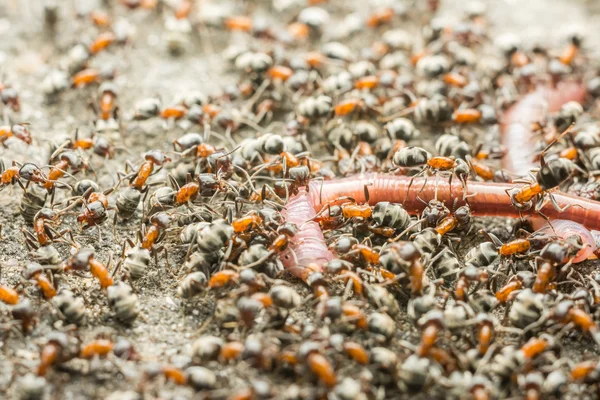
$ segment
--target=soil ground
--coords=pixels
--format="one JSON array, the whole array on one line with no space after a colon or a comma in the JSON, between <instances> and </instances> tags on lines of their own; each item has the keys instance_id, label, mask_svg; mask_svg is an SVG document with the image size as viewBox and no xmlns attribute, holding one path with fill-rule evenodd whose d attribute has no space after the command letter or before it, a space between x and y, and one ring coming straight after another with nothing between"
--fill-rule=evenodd
<instances>
[{"instance_id":1,"label":"soil ground","mask_svg":"<svg viewBox=\"0 0 600 400\"><path fill-rule=\"evenodd\" d=\"M0 148L0 157L6 161L33 162L43 166L50 153L49 141L59 144L78 128L83 132L89 131L93 115L88 104L95 96L95 88L65 91L57 102L47 105L38 87L49 66L57 62L57 55L83 38L92 38L94 31L86 19L74 19L75 7L89 2L60 1L60 22L54 38L43 29L41 1L27 0L5 0L0 2L0 79L12 83L21 93L22 110L18 122L28 122L36 139L32 147L16 141L8 141L6 148ZM204 333L226 336L227 332L217 330L214 324L203 325L214 311L214 295L201 296L184 303L176 295L174 269L182 263L183 251L173 246L169 248L169 267L163 260L134 286L142 309L142 316L129 328L116 321L94 280L73 276L62 276L62 283L69 286L88 304L88 321L78 330L82 341L87 342L100 335L128 337L146 361L170 360L174 364L185 364L200 330ZM173 102L180 93L195 88L208 94L235 80L227 72L222 60L212 52L200 38L192 38L189 49L180 57L171 57L165 50L162 21L153 14L126 11L116 5L113 16L129 18L137 31L130 45L112 50L94 60L94 64L112 63L118 71L119 105L125 114L133 109L133 104L144 97L159 94L166 105ZM514 31L520 36L551 42L562 24L576 24L584 29L594 26L599 18L598 7L591 2L530 0L526 1L490 1L496 32ZM72 361L53 373L47 395L51 398L77 399L104 398L116 391L130 390L142 372L134 363L110 359L90 362ZM31 286L24 291L39 312L39 321L34 331L26 338L12 333L0 342L0 397L10 398L15 395L15 381L35 368L39 361L39 348L50 330L64 329L64 324L51 304L42 299ZM0 245L0 281L12 286L19 284L21 267L28 261L21 230L30 229L19 214L20 189L8 189L0 193L0 222L2 226ZM149 148L168 148L183 130L150 123L132 123L124 128L123 149L113 161L91 160L97 171L123 171L125 159L136 159ZM117 241L113 236L111 224L102 227L102 240L98 242L95 232L86 232L76 239L82 244L93 245L100 260L119 257L124 237L133 238L139 226L135 223L117 225ZM244 387L251 378L272 379L272 385L281 389L294 382L294 378L270 377L242 363L226 366L214 365L221 388ZM563 354L574 360L596 358L600 353L594 343L578 334L562 338ZM159 383L147 391L149 398L191 398L195 395L189 388ZM404 309L397 319L397 338L417 342L414 330L410 333L408 318ZM442 13L451 18L457 14L458 2L445 1ZM114 176L100 173L97 178L102 187L114 186ZM310 304L297 311L297 318L315 318ZM310 293L303 283L286 276L303 297ZM506 226L505 220L480 220L481 227ZM0 304L0 322L10 321L10 312ZM225 44L212 32L212 46L219 51ZM57 246L62 255L68 254L69 246ZM353 365L340 368L350 377ZM596 267L591 263L581 268L586 272ZM586 40L597 41L597 35L587 35ZM501 340L507 344L512 339L508 335ZM69 225L76 226L74 220L67 220ZM399 347L392 350L406 353Z\"/></svg>"}]
</instances>

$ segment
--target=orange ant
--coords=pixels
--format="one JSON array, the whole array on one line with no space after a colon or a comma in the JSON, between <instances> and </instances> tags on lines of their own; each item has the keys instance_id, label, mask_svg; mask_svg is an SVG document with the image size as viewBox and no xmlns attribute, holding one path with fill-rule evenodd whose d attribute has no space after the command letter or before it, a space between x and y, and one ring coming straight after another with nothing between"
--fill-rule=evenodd
<instances>
[{"instance_id":1,"label":"orange ant","mask_svg":"<svg viewBox=\"0 0 600 400\"><path fill-rule=\"evenodd\" d=\"M33 262L29 263L24 271L24 277L35 281L41 290L44 297L49 300L56 296L57 292L51 279L48 279L44 267L37 263Z\"/></svg>"},{"instance_id":2,"label":"orange ant","mask_svg":"<svg viewBox=\"0 0 600 400\"><path fill-rule=\"evenodd\" d=\"M17 291L7 286L0 284L0 301L6 304L13 305L17 305L15 304L19 303L20 297Z\"/></svg>"},{"instance_id":3,"label":"orange ant","mask_svg":"<svg viewBox=\"0 0 600 400\"><path fill-rule=\"evenodd\" d=\"M68 151L60 153L58 162L50 166L50 170L48 174L48 179L43 183L44 188L53 194L55 186L58 182L58 179L65 175L72 176L71 174L67 172L70 168L74 173L80 170L88 167L87 163L77 154L71 151ZM63 182L59 182L62 185L70 188L70 186Z\"/></svg>"},{"instance_id":4,"label":"orange ant","mask_svg":"<svg viewBox=\"0 0 600 400\"><path fill-rule=\"evenodd\" d=\"M14 137L24 142L28 145L32 143L32 138L31 134L26 125L29 124L15 124L11 126L6 126L0 127L0 143L5 144L5 141L11 137Z\"/></svg>"},{"instance_id":5,"label":"orange ant","mask_svg":"<svg viewBox=\"0 0 600 400\"><path fill-rule=\"evenodd\" d=\"M262 225L262 218L255 212L251 212L245 216L232 221L232 226L234 230L234 233L239 233L247 231L251 227L254 229Z\"/></svg>"},{"instance_id":6,"label":"orange ant","mask_svg":"<svg viewBox=\"0 0 600 400\"><path fill-rule=\"evenodd\" d=\"M453 117L454 122L461 124L467 124L476 123L480 122L482 117L482 111L475 109L468 108L470 109L460 109L454 112Z\"/></svg>"},{"instance_id":7,"label":"orange ant","mask_svg":"<svg viewBox=\"0 0 600 400\"><path fill-rule=\"evenodd\" d=\"M436 232L442 236L451 231L455 229L464 229L470 225L471 220L471 216L470 207L467 205L458 208L451 214L445 217L439 221L435 229Z\"/></svg>"},{"instance_id":8,"label":"orange ant","mask_svg":"<svg viewBox=\"0 0 600 400\"><path fill-rule=\"evenodd\" d=\"M443 313L439 310L434 310L429 312L418 321L418 323L423 329L421 337L421 341L417 351L417 354L421 357L425 357L429 356L441 331L445 328L445 321Z\"/></svg>"},{"instance_id":9,"label":"orange ant","mask_svg":"<svg viewBox=\"0 0 600 400\"><path fill-rule=\"evenodd\" d=\"M80 353L80 357L86 359L97 357L105 357L112 351L114 347L114 343L107 339L97 339L82 347Z\"/></svg>"},{"instance_id":10,"label":"orange ant","mask_svg":"<svg viewBox=\"0 0 600 400\"><path fill-rule=\"evenodd\" d=\"M108 266L106 266L94 258L94 250L90 248L82 248L74 255L62 264L61 269L65 271L83 271L89 268L92 275L99 281L101 288L105 289L113 284L114 282L109 272L110 261Z\"/></svg>"},{"instance_id":11,"label":"orange ant","mask_svg":"<svg viewBox=\"0 0 600 400\"><path fill-rule=\"evenodd\" d=\"M88 49L92 55L96 54L110 46L116 39L116 35L112 32L104 32L99 34L97 38L90 44Z\"/></svg>"},{"instance_id":12,"label":"orange ant","mask_svg":"<svg viewBox=\"0 0 600 400\"><path fill-rule=\"evenodd\" d=\"M48 179L41 169L34 164L28 163L22 165L14 161L13 162L11 167L7 169L1 159L0 161L0 190L9 185L14 185L16 182L25 192L31 181L32 182L41 183L45 183ZM26 180L28 184L23 185L20 180L21 178Z\"/></svg>"},{"instance_id":13,"label":"orange ant","mask_svg":"<svg viewBox=\"0 0 600 400\"><path fill-rule=\"evenodd\" d=\"M81 71L74 75L72 79L72 83L73 87L79 88L84 87L88 85L93 83L97 83L104 79L111 79L115 74L113 70L101 71L96 69L90 68Z\"/></svg>"},{"instance_id":14,"label":"orange ant","mask_svg":"<svg viewBox=\"0 0 600 400\"><path fill-rule=\"evenodd\" d=\"M488 280L488 271L486 270L471 266L467 266L460 274L458 279L455 285L454 296L457 301L466 301L471 284L471 283L476 282L479 284Z\"/></svg>"},{"instance_id":15,"label":"orange ant","mask_svg":"<svg viewBox=\"0 0 600 400\"><path fill-rule=\"evenodd\" d=\"M148 250L152 249L154 245L158 242L161 235L164 231L166 229L170 226L171 222L171 216L165 213L159 213L152 216L149 221L151 225L147 228L143 225L141 236L142 236L141 247Z\"/></svg>"},{"instance_id":16,"label":"orange ant","mask_svg":"<svg viewBox=\"0 0 600 400\"><path fill-rule=\"evenodd\" d=\"M572 205L570 203L561 208L554 197L549 191L558 186L571 176L574 170L581 170L573 162L565 158L561 158L553 159L548 162L545 161L544 155L554 144L568 133L573 125L571 125L556 139L551 142L542 152L540 156L541 167L532 178L534 180L514 180L513 183L525 183L525 185L506 190L507 195L509 196L513 205L517 210L522 211L528 210L535 205L535 210L539 215L548 220L546 216L541 213L541 209L545 203L543 195L547 194L552 204L557 211L563 212Z\"/></svg>"},{"instance_id":17,"label":"orange ant","mask_svg":"<svg viewBox=\"0 0 600 400\"><path fill-rule=\"evenodd\" d=\"M50 158L52 160L65 149L74 150L87 150L92 149L95 154L105 158L113 158L116 149L104 138L100 136L98 138L93 132L90 137L84 138L79 138L79 131L77 128L74 135L74 139L68 139L54 151Z\"/></svg>"},{"instance_id":18,"label":"orange ant","mask_svg":"<svg viewBox=\"0 0 600 400\"><path fill-rule=\"evenodd\" d=\"M531 272L527 271L520 271L515 275L502 287L494 294L499 303L504 303L508 302L513 295L524 287L531 287L533 283L535 277Z\"/></svg>"},{"instance_id":19,"label":"orange ant","mask_svg":"<svg viewBox=\"0 0 600 400\"><path fill-rule=\"evenodd\" d=\"M36 241L41 247L47 246L59 238L63 238L65 234L69 234L71 240L69 243L77 247L77 246L72 236L70 229L66 229L61 232L57 232L54 227L60 225L59 217L62 214L49 208L42 208L34 217L34 234L25 229L22 229L27 246L32 249L37 249Z\"/></svg>"},{"instance_id":20,"label":"orange ant","mask_svg":"<svg viewBox=\"0 0 600 400\"><path fill-rule=\"evenodd\" d=\"M549 243L541 250L540 255L536 260L537 274L532 290L537 293L546 293L551 286L552 281L556 278L557 267L563 264L565 269L571 265L573 259L581 246L580 243L575 243L568 241L554 241ZM538 265L540 260L542 260L542 266Z\"/></svg>"},{"instance_id":21,"label":"orange ant","mask_svg":"<svg viewBox=\"0 0 600 400\"><path fill-rule=\"evenodd\" d=\"M144 156L145 161L137 169L128 161L126 166L137 172L130 175L127 175L119 181L119 182L123 179L130 178L130 186L140 191L143 190L149 177L155 172L153 167L158 166L162 167L166 163L170 162L172 160L165 153L159 150L151 150L146 152Z\"/></svg>"},{"instance_id":22,"label":"orange ant","mask_svg":"<svg viewBox=\"0 0 600 400\"><path fill-rule=\"evenodd\" d=\"M99 119L104 120L108 120L112 116L116 119L118 110L115 104L117 96L117 92L115 86L110 82L104 82L98 89L99 98L98 115Z\"/></svg>"}]
</instances>

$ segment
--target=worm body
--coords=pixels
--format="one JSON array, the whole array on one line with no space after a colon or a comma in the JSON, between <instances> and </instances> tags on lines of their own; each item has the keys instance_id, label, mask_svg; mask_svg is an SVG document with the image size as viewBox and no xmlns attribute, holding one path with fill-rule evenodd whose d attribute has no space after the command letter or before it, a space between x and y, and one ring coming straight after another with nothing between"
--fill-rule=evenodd
<instances>
[{"instance_id":1,"label":"worm body","mask_svg":"<svg viewBox=\"0 0 600 400\"><path fill-rule=\"evenodd\" d=\"M311 189L309 194L317 211L326 203L342 196L350 196L360 203L365 203L364 187L367 186L369 194L369 204L373 205L383 201L402 203L407 211L412 214L420 214L430 200L436 199L444 203L450 209L461 206L466 203L463 199L464 191L460 183L453 183L451 187L447 180L440 178L436 184L436 179L415 178L409 188L411 177L372 174L361 177L358 176L325 182L322 186L317 182L311 182ZM476 216L492 216L517 218L523 215L537 215L535 208L520 213L513 205L509 196L506 192L522 186L513 184L468 181L467 186L467 195L472 214ZM562 212L555 209L548 199L540 211L551 219L567 219L581 224L590 229L600 229L600 202L582 198L553 190L552 194L561 208L570 205L571 207Z\"/></svg>"},{"instance_id":2,"label":"worm body","mask_svg":"<svg viewBox=\"0 0 600 400\"><path fill-rule=\"evenodd\" d=\"M321 182L311 181L308 194L303 188L298 195L290 199L284 217L300 226L299 232L294 238L292 249L296 256L297 262L290 253L284 253L281 260L296 276L301 276L302 270L293 270L293 266L306 266L311 263L321 265L333 257L329 252L318 224L309 220L328 203L345 196L353 197L358 203L366 203L364 187L368 189L370 206L382 202L402 203L407 212L414 214L420 214L430 200L436 199L444 203L450 210L465 204L463 186L459 183L450 184L446 179L416 178L411 182L411 177L373 174L364 175ZM596 246L590 230L600 230L600 202L554 191L553 195L561 208L571 205L561 213L547 200L541 209L542 213L552 219L565 219L558 225L565 233L572 232L581 236L583 243ZM468 181L467 194L473 216L490 216L518 218L527 215L538 216L534 208L520 213L513 205L507 193L521 185ZM586 233L576 229L574 225L567 225L566 222L584 225ZM580 252L578 259L584 256Z\"/></svg>"},{"instance_id":3,"label":"worm body","mask_svg":"<svg viewBox=\"0 0 600 400\"><path fill-rule=\"evenodd\" d=\"M293 237L291 245L286 251L282 252L280 258L285 267L298 277L305 280L308 272L307 265L312 264L320 266L333 258L325 242L322 232L318 223L310 220L316 216L315 208L310 195L302 187L299 194L290 199L282 214L287 221L296 224L299 229L298 233Z\"/></svg>"},{"instance_id":4,"label":"worm body","mask_svg":"<svg viewBox=\"0 0 600 400\"><path fill-rule=\"evenodd\" d=\"M503 168L514 174L522 176L526 175L529 170L538 166L533 160L532 150L534 146L531 127L533 123L542 120L546 111L557 112L563 104L572 101L582 102L585 95L585 90L580 84L572 82L560 82L556 88L540 87L533 92L526 95L507 111L502 128L502 143L508 151L502 160Z\"/></svg>"},{"instance_id":5,"label":"worm body","mask_svg":"<svg viewBox=\"0 0 600 400\"><path fill-rule=\"evenodd\" d=\"M410 214L420 214L431 199L442 201L450 210L465 204L463 187L458 183L451 186L446 180L417 178L410 185L411 177L371 174L327 181L323 183L311 181L309 193L303 190L287 204L287 220L295 223L300 227L290 251L283 253L281 258L284 265L300 278L307 275L306 267L311 262L320 266L332 258L317 222L307 222L327 203L344 196L352 197L359 203L366 203L364 186L368 188L370 205L385 202L402 203ZM563 104L569 101L582 101L585 95L584 88L579 84L571 82L562 82L554 89L544 86L525 96L508 111L503 126L502 144L509 150L503 159L503 167L510 172L522 176L535 166L531 149L533 148L531 126L534 122L542 120L546 111L557 112ZM585 259L596 249L596 243L589 230L600 229L600 203L559 192L552 192L561 208L567 205L572 206L561 213L548 201L541 209L542 213L552 219L562 218L558 226L566 234L579 234L583 242L590 244L580 251L575 262ZM534 208L521 212L515 209L507 192L518 186L511 184L480 182L468 182L467 191L472 214L476 216L496 216L518 218L523 215L536 214ZM575 224L579 225L583 229L576 229Z\"/></svg>"},{"instance_id":6,"label":"worm body","mask_svg":"<svg viewBox=\"0 0 600 400\"><path fill-rule=\"evenodd\" d=\"M537 167L532 158L532 150L535 146L533 140L531 129L532 124L543 119L545 111L554 112L558 111L562 105L570 101L583 102L585 95L585 91L582 85L574 82L560 82L556 88L540 87L533 92L525 96L508 111L505 122L502 127L502 142L508 151L503 160L503 168L514 174L523 175L532 168ZM595 238L600 232L594 230L590 231L581 224L586 223L589 229L591 223L585 217L585 222L565 219L557 219L552 221L554 232L559 236L565 238L570 235L576 234L580 237L585 246L573 261L577 263L586 259L598 248ZM540 227L545 223L539 218L533 218L534 226ZM565 201L569 201L574 204L575 199L570 196L561 194ZM546 224L539 231L551 230L550 226ZM570 218L561 213L560 218ZM592 229L597 229L599 225L595 225ZM582 213L586 210L578 209Z\"/></svg>"},{"instance_id":7,"label":"worm body","mask_svg":"<svg viewBox=\"0 0 600 400\"><path fill-rule=\"evenodd\" d=\"M534 218L534 227L543 226L536 233L542 233L550 235L556 235L564 239L574 235L579 236L584 247L580 250L572 261L574 263L582 262L592 255L597 249L597 241L596 239L600 233L600 231L594 230L589 230L582 225L573 221L556 219L552 221L552 229L549 224L544 224L544 221L539 218Z\"/></svg>"}]
</instances>

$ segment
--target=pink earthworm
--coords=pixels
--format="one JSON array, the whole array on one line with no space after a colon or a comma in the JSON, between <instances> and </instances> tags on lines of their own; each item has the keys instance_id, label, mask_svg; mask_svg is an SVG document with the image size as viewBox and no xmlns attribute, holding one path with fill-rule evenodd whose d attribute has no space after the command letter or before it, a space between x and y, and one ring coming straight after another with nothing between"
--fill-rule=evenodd
<instances>
[{"instance_id":1,"label":"pink earthworm","mask_svg":"<svg viewBox=\"0 0 600 400\"><path fill-rule=\"evenodd\" d=\"M341 197L349 196L359 203L366 203L364 187L367 186L369 197L368 204L374 205L380 202L390 202L401 203L410 214L420 214L430 200L436 199L442 202L450 209L466 204L464 198L467 194L473 216L492 216L518 218L522 216L539 216L534 208L520 212L515 209L507 192L519 188L523 184L512 184L468 181L466 193L460 182L450 185L449 181L421 178L415 178L411 185L411 177L379 174L366 174L322 182L311 181L309 193L303 190L288 203L285 215L289 217L288 221L294 222L300 226L300 232L294 237L291 249L296 255L297 262L291 258L283 259L284 264L290 268L295 266L299 270L293 273L298 276L302 275L303 268L310 264L321 265L331 258L318 224L310 220L326 205ZM589 229L600 229L600 202L575 196L557 191L551 191L559 207L571 206L562 212L554 208L550 201L546 201L540 211L550 219L566 219L580 224ZM580 236L585 240L591 245L588 236Z\"/></svg>"},{"instance_id":2,"label":"pink earthworm","mask_svg":"<svg viewBox=\"0 0 600 400\"><path fill-rule=\"evenodd\" d=\"M308 193L304 188L288 202L282 214L290 222L297 224L300 229L293 239L290 248L281 254L282 264L295 275L305 280L310 273L320 269L322 265L333 258L326 244L318 223L312 220L324 205L341 197L350 196L360 203L366 203L364 187L369 187L369 204L373 205L384 201L402 203L410 214L420 214L431 199L441 200L449 209L465 204L463 187L459 185L450 186L449 182L415 179L410 185L411 177L371 174L320 182L310 182ZM542 86L525 96L508 111L503 126L502 143L509 150L503 161L503 167L513 173L523 175L535 166L529 146L523 144L531 141L531 124L542 119L545 108L551 112L558 111L563 104L569 101L582 101L585 95L584 87L576 83L562 82L554 89ZM498 216L518 218L523 215L534 214L534 210L520 212L515 209L506 191L514 189L516 185L485 182L469 182L467 195L473 216ZM560 214L551 204L545 204L540 211L550 218L567 218L588 228L600 228L600 203L559 192L552 192L559 206L573 205ZM584 243L594 244L591 233L560 223L558 228L579 234Z\"/></svg>"},{"instance_id":3,"label":"pink earthworm","mask_svg":"<svg viewBox=\"0 0 600 400\"><path fill-rule=\"evenodd\" d=\"M373 205L384 201L404 204L405 209L412 214L420 214L430 200L436 199L442 202L450 209L466 204L463 195L467 195L472 214L476 216L492 216L517 218L521 216L538 215L534 208L520 212L513 206L510 196L506 193L524 186L520 184L514 184L468 181L466 194L460 183L449 184L445 179L417 178L411 183L411 177L377 174L365 174L367 175L326 181L322 185L318 182L311 182L309 195L317 212L328 202L342 196L350 196L360 203L365 203L364 187L367 186L369 194L369 204ZM579 223L590 229L600 229L600 202L575 196L557 191L551 191L559 207L571 206L562 212L554 208L550 201L545 202L540 211L551 219L568 219Z\"/></svg>"},{"instance_id":4,"label":"pink earthworm","mask_svg":"<svg viewBox=\"0 0 600 400\"><path fill-rule=\"evenodd\" d=\"M521 176L536 166L532 158L533 141L531 126L534 122L541 120L545 109L551 112L557 112L564 103L571 101L583 102L585 95L585 89L581 84L573 82L561 82L553 89L546 86L539 87L533 92L526 95L507 112L506 119L503 124L502 142L508 151L502 161L503 168L510 172ZM573 262L580 262L588 258L598 247L596 237L600 238L600 231L589 230L581 224L571 220L559 219L552 221L553 233L564 238L570 235L578 235L584 244L584 248L580 250ZM534 226L545 232L551 228L540 218L533 218Z\"/></svg>"},{"instance_id":5,"label":"pink earthworm","mask_svg":"<svg viewBox=\"0 0 600 400\"><path fill-rule=\"evenodd\" d=\"M506 112L502 127L501 142L508 152L502 159L503 168L509 172L524 177L530 169L537 166L533 159L533 150L534 146L531 127L534 122L541 121L544 116L544 111L555 112L559 110L562 105L570 101L583 102L585 95L585 89L581 84L573 82L560 82L555 89L544 86L539 87L534 91L524 96Z\"/></svg>"},{"instance_id":6,"label":"pink earthworm","mask_svg":"<svg viewBox=\"0 0 600 400\"><path fill-rule=\"evenodd\" d=\"M582 225L576 222L568 220L558 219L551 221L552 227L541 218L533 218L533 227L538 230L534 233L541 233L549 235L555 235L565 239L570 236L578 235L584 246L572 261L574 263L578 263L584 261L597 251L600 237L600 231L596 230L589 230Z\"/></svg>"},{"instance_id":7,"label":"pink earthworm","mask_svg":"<svg viewBox=\"0 0 600 400\"><path fill-rule=\"evenodd\" d=\"M301 188L298 194L290 199L282 213L283 217L289 222L296 224L299 229L297 234L292 238L290 248L281 253L280 259L286 268L296 276L305 280L309 271L306 267L310 264L320 267L325 263L333 258L325 242L323 234L318 223L311 220L317 215L311 197L304 188Z\"/></svg>"}]
</instances>

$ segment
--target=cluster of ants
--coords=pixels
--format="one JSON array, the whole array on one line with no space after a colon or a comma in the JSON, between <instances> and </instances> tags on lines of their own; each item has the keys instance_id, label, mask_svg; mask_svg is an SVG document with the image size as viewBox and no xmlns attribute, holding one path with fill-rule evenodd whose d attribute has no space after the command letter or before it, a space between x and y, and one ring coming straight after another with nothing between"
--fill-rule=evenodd
<instances>
[{"instance_id":1,"label":"cluster of ants","mask_svg":"<svg viewBox=\"0 0 600 400\"><path fill-rule=\"evenodd\" d=\"M576 340L589 347L600 346L600 273L580 270L576 263L594 255L600 218L600 188L595 177L600 168L600 138L597 122L600 77L592 75L581 34L570 34L562 50L525 46L511 36L491 38L484 6L474 2L458 24L437 19L438 0L397 2L364 13L345 4L320 0L279 2L257 1L253 15L237 15L232 8L203 3L209 10L201 13L193 0L119 0L78 16L90 20L98 34L88 43L78 43L63 54L40 85L48 104L59 104L66 91L94 91L92 135L76 131L68 141L52 144L46 164L14 161L0 164L0 189L21 193L19 211L27 226L21 230L28 253L17 284L0 280L1 330L5 336L35 337L44 319L40 306L47 301L64 326L42 336L36 368L12 379L9 393L16 398L37 399L61 389L52 385L52 374L83 374L72 365L98 359L110 359L112 371L124 375L123 365L139 365L132 390L115 391L107 398L134 399L160 394L160 385L181 386L211 399L379 399L416 393L433 398L559 398L566 393L582 395L600 391L600 363L584 354L564 354L563 347ZM191 42L200 41L209 50L214 36L231 42L219 56L239 81L212 95L192 90L166 106L160 97L143 98L132 107L119 99L115 69L94 67L95 57L115 51L126 59L136 29L126 18L113 22L112 14L165 17L166 45L172 57L183 57ZM169 290L188 315L191 308L211 308L191 346L171 358L147 358L125 334L145 317L137 295L158 269L174 284ZM120 329L123 336L101 335L86 341L79 332L89 326L92 305L79 286L90 275L101 294L90 302L109 306L105 319ZM34 125L18 122L0 129L0 140L9 155L12 146L46 146ZM125 157L128 133L139 126L160 132L168 141L134 159ZM16 120L23 105L14 86L0 82L0 98L4 115ZM531 92L549 103L524 125L513 126L510 115L528 112ZM513 172L503 161L520 151L525 146L535 168ZM46 29L58 36L59 2L47 1L44 10ZM104 263L104 254L85 242L99 245L112 239L121 246L120 254ZM249 377L243 386L230 386L225 373L239 367ZM124 161L118 173L99 161ZM101 175L114 176L113 187L100 187ZM518 217L507 226L506 219L480 220L483 216ZM556 89L575 84L574 93Z\"/></svg>"}]
</instances>

